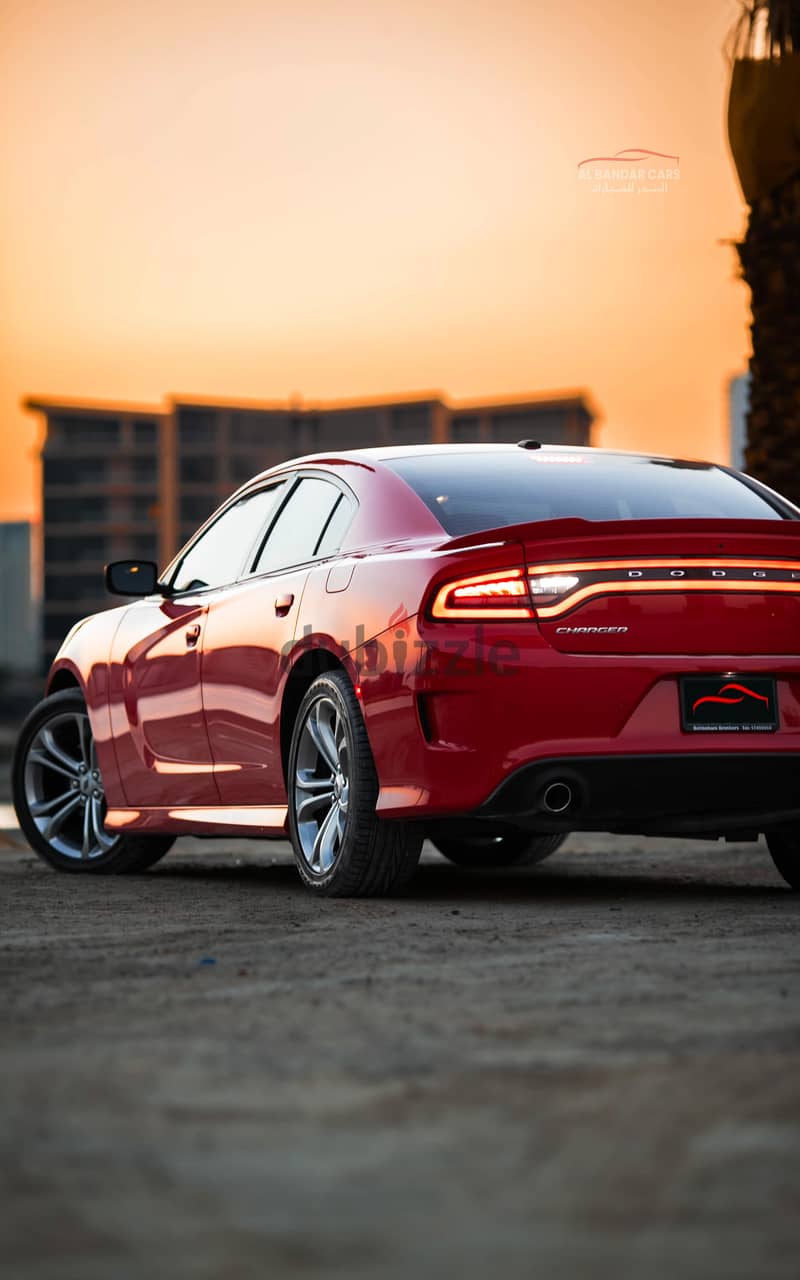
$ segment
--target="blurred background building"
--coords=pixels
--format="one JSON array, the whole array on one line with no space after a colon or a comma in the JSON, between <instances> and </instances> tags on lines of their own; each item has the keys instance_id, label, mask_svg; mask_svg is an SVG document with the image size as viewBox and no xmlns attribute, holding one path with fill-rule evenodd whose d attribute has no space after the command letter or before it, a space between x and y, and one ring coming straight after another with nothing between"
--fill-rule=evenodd
<instances>
[{"instance_id":1,"label":"blurred background building","mask_svg":"<svg viewBox=\"0 0 800 1280\"><path fill-rule=\"evenodd\" d=\"M590 444L595 411L585 392L513 400L452 405L439 396L321 405L210 401L184 397L170 398L163 407L70 402L32 396L25 407L44 416L43 476L44 586L42 640L44 661L49 664L72 623L87 614L114 604L103 585L103 565L117 558L136 557L166 563L227 495L258 472L302 454L389 444L511 442L530 436L545 443Z\"/></svg>"},{"instance_id":2,"label":"blurred background building","mask_svg":"<svg viewBox=\"0 0 800 1280\"><path fill-rule=\"evenodd\" d=\"M749 407L750 387L750 373L745 373L730 379L728 386L731 465L740 470L745 470L745 453L747 441L747 415Z\"/></svg>"},{"instance_id":3,"label":"blurred background building","mask_svg":"<svg viewBox=\"0 0 800 1280\"><path fill-rule=\"evenodd\" d=\"M39 650L38 620L32 573L32 527L30 522L0 522L0 683L37 669Z\"/></svg>"}]
</instances>

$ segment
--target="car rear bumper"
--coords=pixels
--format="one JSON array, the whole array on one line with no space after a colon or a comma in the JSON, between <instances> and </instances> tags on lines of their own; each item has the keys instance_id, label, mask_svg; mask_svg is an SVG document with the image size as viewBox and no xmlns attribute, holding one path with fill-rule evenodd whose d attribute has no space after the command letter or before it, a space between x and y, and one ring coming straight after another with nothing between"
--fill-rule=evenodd
<instances>
[{"instance_id":1,"label":"car rear bumper","mask_svg":"<svg viewBox=\"0 0 800 1280\"><path fill-rule=\"evenodd\" d=\"M761 751L757 753L683 753L549 758L522 766L503 781L473 816L481 819L543 831L598 830L645 834L729 834L762 831L800 823L800 753Z\"/></svg>"}]
</instances>

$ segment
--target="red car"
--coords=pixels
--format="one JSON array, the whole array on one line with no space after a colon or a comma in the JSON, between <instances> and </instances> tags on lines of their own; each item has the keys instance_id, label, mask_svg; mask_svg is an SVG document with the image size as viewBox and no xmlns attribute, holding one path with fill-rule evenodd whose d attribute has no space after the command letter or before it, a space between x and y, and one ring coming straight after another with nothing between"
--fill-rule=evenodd
<instances>
[{"instance_id":1,"label":"red car","mask_svg":"<svg viewBox=\"0 0 800 1280\"><path fill-rule=\"evenodd\" d=\"M139 871L159 859L179 834L291 837L300 876L318 894L388 893L412 876L425 835L454 863L471 866L526 865L551 853L571 830L749 839L765 833L773 858L790 885L800 882L800 511L749 477L711 464L525 442L515 445L386 447L296 460L264 473L242 488L213 516L161 574L152 562L118 561L105 571L111 592L141 598L76 624L52 665L45 698L23 725L13 769L19 821L35 850L60 870L95 872Z\"/></svg>"}]
</instances>

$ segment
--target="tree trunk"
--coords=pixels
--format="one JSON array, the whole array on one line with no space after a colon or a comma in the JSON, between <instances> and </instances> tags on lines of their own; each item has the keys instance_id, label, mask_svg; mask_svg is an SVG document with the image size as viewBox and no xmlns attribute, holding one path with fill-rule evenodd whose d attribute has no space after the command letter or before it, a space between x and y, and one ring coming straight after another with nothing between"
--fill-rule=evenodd
<instances>
[{"instance_id":1,"label":"tree trunk","mask_svg":"<svg viewBox=\"0 0 800 1280\"><path fill-rule=\"evenodd\" d=\"M746 470L800 506L800 175L796 175L770 194L753 201L745 240L738 248L743 274L752 294L752 344L750 405L747 428Z\"/></svg>"},{"instance_id":2,"label":"tree trunk","mask_svg":"<svg viewBox=\"0 0 800 1280\"><path fill-rule=\"evenodd\" d=\"M752 344L750 402L747 424L746 470L800 505L800 0L746 0L737 29L737 55L733 63L728 108L728 130L732 153L750 214L744 242L738 246L743 275L752 295Z\"/></svg>"}]
</instances>

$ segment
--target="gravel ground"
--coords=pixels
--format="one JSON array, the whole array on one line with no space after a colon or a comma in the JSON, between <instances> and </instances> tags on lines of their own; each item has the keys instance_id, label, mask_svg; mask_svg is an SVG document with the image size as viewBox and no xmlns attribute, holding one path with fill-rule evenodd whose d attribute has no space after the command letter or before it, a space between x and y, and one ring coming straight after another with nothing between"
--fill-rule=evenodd
<instances>
[{"instance_id":1,"label":"gravel ground","mask_svg":"<svg viewBox=\"0 0 800 1280\"><path fill-rule=\"evenodd\" d=\"M218 1280L333 1274L351 1277L633 1277L796 1277L800 1245L800 1122L799 897L783 887L763 847L575 836L548 864L528 873L466 874L428 852L412 889L397 900L316 902L300 888L285 844L181 841L165 861L143 878L111 879L58 876L35 860L16 833L0 834L1 987L0 1172L3 1211L0 1270L12 1280L120 1280L145 1276Z\"/></svg>"}]
</instances>

